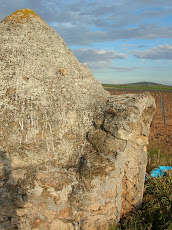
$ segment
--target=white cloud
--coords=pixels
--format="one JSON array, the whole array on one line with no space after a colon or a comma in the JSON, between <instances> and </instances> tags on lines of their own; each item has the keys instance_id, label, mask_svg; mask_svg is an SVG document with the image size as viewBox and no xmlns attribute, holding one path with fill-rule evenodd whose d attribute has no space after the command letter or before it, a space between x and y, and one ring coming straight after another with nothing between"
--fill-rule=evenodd
<instances>
[{"instance_id":1,"label":"white cloud","mask_svg":"<svg viewBox=\"0 0 172 230\"><path fill-rule=\"evenodd\" d=\"M1 0L0 15L0 20L12 13L19 8L31 8L50 24L61 35L68 45L88 45L97 42L112 41L122 39L145 39L168 38L172 38L172 25L166 25L160 24L162 19L172 14L172 5L171 0L166 0L165 5L163 0L147 0L143 1L133 0L125 0L115 1L111 0L107 1L101 0L95 0L91 1L85 0L81 1L77 0L69 1L57 0L15 0ZM149 24L146 20L150 20ZM97 28L93 30L89 28ZM151 20L152 24L150 24Z\"/></svg>"},{"instance_id":2,"label":"white cloud","mask_svg":"<svg viewBox=\"0 0 172 230\"><path fill-rule=\"evenodd\" d=\"M100 50L84 48L80 48L82 49L74 49L72 50L80 62L94 62L101 61L110 62L114 59L124 59L126 58L126 54L122 53L118 53L117 51L113 50Z\"/></svg>"},{"instance_id":3,"label":"white cloud","mask_svg":"<svg viewBox=\"0 0 172 230\"><path fill-rule=\"evenodd\" d=\"M107 28L106 30L102 31L91 31L87 26L83 25L78 25L74 26L71 28L64 28L62 23L62 25L58 24L60 25L52 27L61 35L68 45L87 45L92 44L98 42L113 41L123 39L136 39L151 40L159 38L172 38L172 26L160 26L155 24L151 24L147 25L146 24L128 28L120 28L112 27L111 29Z\"/></svg>"},{"instance_id":4,"label":"white cloud","mask_svg":"<svg viewBox=\"0 0 172 230\"><path fill-rule=\"evenodd\" d=\"M110 64L106 61L96 61L94 62L83 62L84 65L91 69L107 69L108 68L109 70Z\"/></svg>"},{"instance_id":5,"label":"white cloud","mask_svg":"<svg viewBox=\"0 0 172 230\"><path fill-rule=\"evenodd\" d=\"M115 72L128 72L133 71L141 67L133 67L117 66L113 65L113 64L106 61L97 61L95 62L84 62L83 64L89 68L94 71L95 69L98 73L100 71L101 73L103 69L105 71L112 70Z\"/></svg>"},{"instance_id":6,"label":"white cloud","mask_svg":"<svg viewBox=\"0 0 172 230\"><path fill-rule=\"evenodd\" d=\"M172 59L172 46L168 44L164 45L161 45L157 47L152 48L152 49L141 51L135 51L129 52L138 58L147 59Z\"/></svg>"},{"instance_id":7,"label":"white cloud","mask_svg":"<svg viewBox=\"0 0 172 230\"><path fill-rule=\"evenodd\" d=\"M117 51L113 50L100 50L84 48L80 48L82 49L74 49L72 50L79 61L92 70L101 71L112 70L115 72L126 72L135 70L141 67L131 67L121 66L117 66L113 64L113 60L118 59L124 59L127 57L126 54L122 53L118 53Z\"/></svg>"}]
</instances>

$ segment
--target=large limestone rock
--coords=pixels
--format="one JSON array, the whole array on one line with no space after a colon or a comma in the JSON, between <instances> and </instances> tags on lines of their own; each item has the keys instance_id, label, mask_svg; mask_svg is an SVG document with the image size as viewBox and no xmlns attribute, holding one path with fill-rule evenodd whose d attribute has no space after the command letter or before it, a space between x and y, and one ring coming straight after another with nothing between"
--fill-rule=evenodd
<instances>
[{"instance_id":1,"label":"large limestone rock","mask_svg":"<svg viewBox=\"0 0 172 230\"><path fill-rule=\"evenodd\" d=\"M32 10L24 9L16 12L2 21L0 25L0 42L1 46L0 59L0 81L1 85L0 116L0 229L68 230L81 229L85 230L106 229L111 222L118 222L120 218L132 209L140 205L142 198L146 164L147 144L150 124L155 108L154 100L149 94L114 96L110 96L94 78L88 68L80 64L61 37L36 14Z\"/></svg>"}]
</instances>

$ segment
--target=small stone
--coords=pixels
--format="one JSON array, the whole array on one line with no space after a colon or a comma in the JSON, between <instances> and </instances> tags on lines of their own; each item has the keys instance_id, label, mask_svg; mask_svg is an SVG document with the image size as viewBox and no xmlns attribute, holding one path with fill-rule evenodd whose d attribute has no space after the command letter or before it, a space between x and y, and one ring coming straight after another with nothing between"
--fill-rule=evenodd
<instances>
[{"instance_id":1,"label":"small stone","mask_svg":"<svg viewBox=\"0 0 172 230\"><path fill-rule=\"evenodd\" d=\"M33 205L31 203L27 202L26 203L21 200L16 200L15 203L16 206L22 208L31 208Z\"/></svg>"},{"instance_id":2,"label":"small stone","mask_svg":"<svg viewBox=\"0 0 172 230\"><path fill-rule=\"evenodd\" d=\"M139 139L138 137L136 141L138 145L145 145L146 144L147 146L148 142L148 137L146 136L139 136Z\"/></svg>"},{"instance_id":3,"label":"small stone","mask_svg":"<svg viewBox=\"0 0 172 230\"><path fill-rule=\"evenodd\" d=\"M70 208L67 207L65 208L61 210L60 210L59 214L60 212L60 217L62 218L66 218L70 216L71 215L71 211Z\"/></svg>"},{"instance_id":4,"label":"small stone","mask_svg":"<svg viewBox=\"0 0 172 230\"><path fill-rule=\"evenodd\" d=\"M23 207L26 208L31 208L33 206L32 203L24 203Z\"/></svg>"},{"instance_id":5,"label":"small stone","mask_svg":"<svg viewBox=\"0 0 172 230\"><path fill-rule=\"evenodd\" d=\"M115 115L117 113L116 109L112 108L111 108L105 112L107 112L107 113Z\"/></svg>"},{"instance_id":6,"label":"small stone","mask_svg":"<svg viewBox=\"0 0 172 230\"><path fill-rule=\"evenodd\" d=\"M43 223L45 222L38 217L36 217L32 223L32 228L35 229L39 229L39 226Z\"/></svg>"},{"instance_id":7,"label":"small stone","mask_svg":"<svg viewBox=\"0 0 172 230\"><path fill-rule=\"evenodd\" d=\"M65 69L59 69L58 71L61 75L65 76L67 74L67 70Z\"/></svg>"},{"instance_id":8,"label":"small stone","mask_svg":"<svg viewBox=\"0 0 172 230\"><path fill-rule=\"evenodd\" d=\"M17 216L21 217L26 215L28 212L28 210L21 208L17 209L16 208L16 212Z\"/></svg>"},{"instance_id":9,"label":"small stone","mask_svg":"<svg viewBox=\"0 0 172 230\"><path fill-rule=\"evenodd\" d=\"M147 146L145 144L144 149L144 151L147 152Z\"/></svg>"}]
</instances>

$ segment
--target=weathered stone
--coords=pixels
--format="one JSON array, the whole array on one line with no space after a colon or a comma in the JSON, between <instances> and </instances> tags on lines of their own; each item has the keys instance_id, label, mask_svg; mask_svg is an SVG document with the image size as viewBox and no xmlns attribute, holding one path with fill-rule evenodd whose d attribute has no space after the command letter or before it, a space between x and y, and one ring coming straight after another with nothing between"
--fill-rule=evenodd
<instances>
[{"instance_id":1,"label":"weathered stone","mask_svg":"<svg viewBox=\"0 0 172 230\"><path fill-rule=\"evenodd\" d=\"M20 216L25 216L26 215L28 211L26 209L20 208L15 210L17 211L16 212L17 216L22 217Z\"/></svg>"},{"instance_id":2,"label":"weathered stone","mask_svg":"<svg viewBox=\"0 0 172 230\"><path fill-rule=\"evenodd\" d=\"M155 103L150 94L110 96L94 78L88 68L80 64L61 37L36 14L31 10L26 9L15 12L0 23L0 42L1 46L0 59L0 77L1 83L0 114L1 118L0 127L0 229L23 229L27 230L34 229L45 230L108 229L110 223L119 221L120 217L124 215L140 205L142 199L147 156L146 149L151 120L155 109Z\"/></svg>"},{"instance_id":3,"label":"weathered stone","mask_svg":"<svg viewBox=\"0 0 172 230\"><path fill-rule=\"evenodd\" d=\"M106 198L115 198L117 194L116 195L116 190L112 191L114 190L109 190L111 191L108 191L102 194L103 197Z\"/></svg>"},{"instance_id":4,"label":"weathered stone","mask_svg":"<svg viewBox=\"0 0 172 230\"><path fill-rule=\"evenodd\" d=\"M106 156L110 155L113 157L115 157L119 152L123 152L126 146L126 142L125 140L115 139L114 138L110 133L106 133L106 132L100 129L98 129L96 130L90 131L88 135L88 139L90 142L95 148L98 152L102 153Z\"/></svg>"},{"instance_id":5,"label":"weathered stone","mask_svg":"<svg viewBox=\"0 0 172 230\"><path fill-rule=\"evenodd\" d=\"M63 230L74 230L74 226L73 225L69 223L65 223L59 220L55 220L51 223L50 227L50 230L58 230L56 229Z\"/></svg>"},{"instance_id":6,"label":"weathered stone","mask_svg":"<svg viewBox=\"0 0 172 230\"><path fill-rule=\"evenodd\" d=\"M71 216L71 211L69 207L67 207L63 208L61 211L60 209L59 215L60 213L59 217L63 219L65 219L70 216Z\"/></svg>"},{"instance_id":7,"label":"weathered stone","mask_svg":"<svg viewBox=\"0 0 172 230\"><path fill-rule=\"evenodd\" d=\"M51 222L55 219L56 213L50 210L46 209L44 212L44 216L48 219L49 222Z\"/></svg>"}]
</instances>

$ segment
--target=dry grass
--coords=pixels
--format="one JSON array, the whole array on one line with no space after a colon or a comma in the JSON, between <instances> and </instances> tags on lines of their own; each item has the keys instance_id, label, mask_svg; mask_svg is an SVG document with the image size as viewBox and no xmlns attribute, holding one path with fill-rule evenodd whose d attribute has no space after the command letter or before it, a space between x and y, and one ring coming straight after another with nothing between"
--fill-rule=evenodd
<instances>
[{"instance_id":1,"label":"dry grass","mask_svg":"<svg viewBox=\"0 0 172 230\"><path fill-rule=\"evenodd\" d=\"M147 171L149 174L151 170L158 167L159 166L172 166L172 153L166 151L162 151L162 150L161 146L157 147L154 147L153 145L149 147L148 152L148 158Z\"/></svg>"},{"instance_id":2,"label":"dry grass","mask_svg":"<svg viewBox=\"0 0 172 230\"><path fill-rule=\"evenodd\" d=\"M171 230L172 228L172 173L170 170L165 177L153 178L148 181L145 186L145 189L143 202L142 207L140 210L134 211L131 215L124 219L117 225L111 226L110 230L122 230L120 229L127 230L166 230L164 229Z\"/></svg>"},{"instance_id":3,"label":"dry grass","mask_svg":"<svg viewBox=\"0 0 172 230\"><path fill-rule=\"evenodd\" d=\"M171 230L172 228L172 170L167 173L167 176L163 177L155 178L151 178L146 182L142 207L140 210L134 211L131 215L124 219L117 225L113 225L109 230L122 230L120 229L127 230L162 230L166 229ZM161 152L161 145L159 148L155 148L152 144L152 147L148 149L148 159L147 172L149 173L152 169L157 167L161 165L164 166L172 166L172 154L168 152Z\"/></svg>"}]
</instances>

